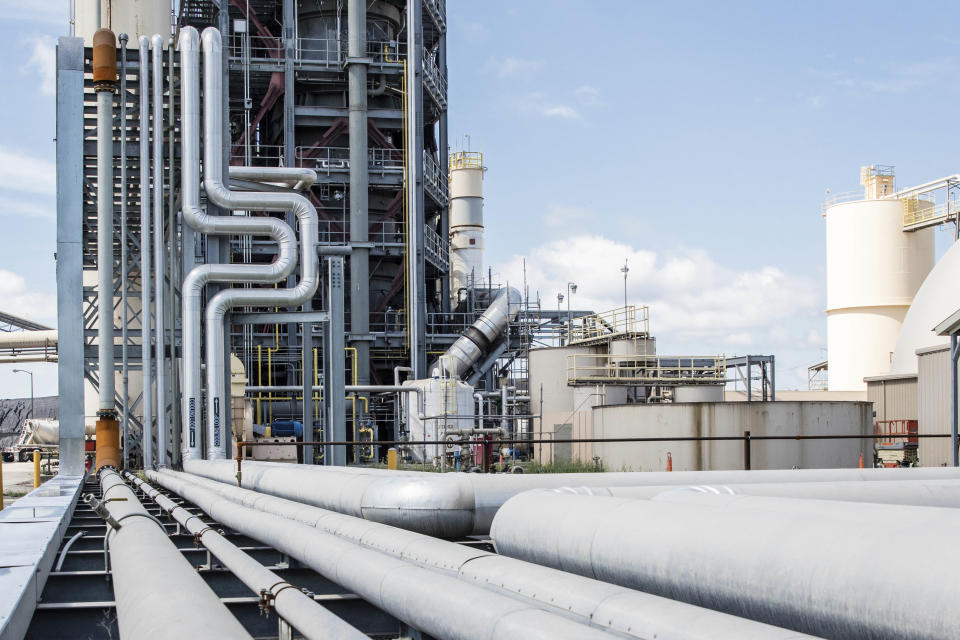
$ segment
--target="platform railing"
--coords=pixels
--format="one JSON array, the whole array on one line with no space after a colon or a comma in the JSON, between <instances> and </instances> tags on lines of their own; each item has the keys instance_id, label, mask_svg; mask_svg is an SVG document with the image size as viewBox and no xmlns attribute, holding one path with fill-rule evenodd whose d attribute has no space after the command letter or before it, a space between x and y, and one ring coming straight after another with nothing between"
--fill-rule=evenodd
<instances>
[{"instance_id":1,"label":"platform railing","mask_svg":"<svg viewBox=\"0 0 960 640\"><path fill-rule=\"evenodd\" d=\"M649 307L629 305L602 312L588 315L577 318L567 325L568 344L592 342L620 337L649 334Z\"/></svg>"},{"instance_id":2,"label":"platform railing","mask_svg":"<svg viewBox=\"0 0 960 640\"><path fill-rule=\"evenodd\" d=\"M720 384L726 381L726 356L676 356L597 354L572 354L567 357L567 385L604 384L629 385L652 384L663 386L672 386L692 384Z\"/></svg>"}]
</instances>

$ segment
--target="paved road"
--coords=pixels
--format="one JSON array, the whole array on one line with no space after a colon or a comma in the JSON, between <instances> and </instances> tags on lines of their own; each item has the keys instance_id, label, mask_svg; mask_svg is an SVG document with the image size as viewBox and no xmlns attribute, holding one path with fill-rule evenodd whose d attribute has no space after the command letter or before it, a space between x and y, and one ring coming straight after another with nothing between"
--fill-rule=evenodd
<instances>
[{"instance_id":1,"label":"paved road","mask_svg":"<svg viewBox=\"0 0 960 640\"><path fill-rule=\"evenodd\" d=\"M14 502L16 498L7 494L10 492L18 494L22 494L28 492L33 489L33 462L15 462L13 463L3 463L2 471L3 477L4 505L6 506ZM44 476L42 480L46 480L49 476Z\"/></svg>"}]
</instances>

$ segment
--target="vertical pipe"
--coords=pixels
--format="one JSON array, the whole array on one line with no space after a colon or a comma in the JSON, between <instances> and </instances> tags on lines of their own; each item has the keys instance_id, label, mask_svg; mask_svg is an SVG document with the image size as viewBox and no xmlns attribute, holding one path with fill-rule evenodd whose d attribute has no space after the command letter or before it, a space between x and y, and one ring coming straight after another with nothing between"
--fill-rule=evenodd
<instances>
[{"instance_id":1,"label":"vertical pipe","mask_svg":"<svg viewBox=\"0 0 960 640\"><path fill-rule=\"evenodd\" d=\"M744 430L744 449L743 453L744 461L744 470L751 470L752 466L751 455L751 430Z\"/></svg>"},{"instance_id":2,"label":"vertical pipe","mask_svg":"<svg viewBox=\"0 0 960 640\"><path fill-rule=\"evenodd\" d=\"M153 427L152 385L153 381L152 369L151 300L151 279L152 275L150 231L151 225L150 205L149 122L149 39L142 35L139 40L139 94L140 102L139 125L140 173L140 219L141 235L140 239L141 307L141 351L143 387L142 395L143 417L142 449L143 453L143 469L153 469L152 435Z\"/></svg>"},{"instance_id":3,"label":"vertical pipe","mask_svg":"<svg viewBox=\"0 0 960 640\"><path fill-rule=\"evenodd\" d=\"M32 452L33 468L33 485L35 489L41 485L41 461L42 455L39 450L35 450Z\"/></svg>"},{"instance_id":4,"label":"vertical pipe","mask_svg":"<svg viewBox=\"0 0 960 640\"><path fill-rule=\"evenodd\" d=\"M446 180L449 173L449 146L447 109L443 109L440 114L439 125L439 152L438 157L440 165L440 180ZM447 42L445 31L439 38L438 47L438 69L442 78L447 79ZM448 255L449 253L450 225L450 205L448 200L448 204L441 209L440 222L440 237L442 242L448 244ZM451 311L450 292L451 294L450 277L441 278L441 311L446 314Z\"/></svg>"},{"instance_id":5,"label":"vertical pipe","mask_svg":"<svg viewBox=\"0 0 960 640\"><path fill-rule=\"evenodd\" d=\"M127 112L126 57L128 37L127 33L121 33L119 37L120 45L120 202L121 209L120 236L121 258L120 262L121 284L121 372L122 376L121 399L122 464L126 466L128 458L129 395L128 350L128 308L127 291L128 287L127 226Z\"/></svg>"},{"instance_id":6,"label":"vertical pipe","mask_svg":"<svg viewBox=\"0 0 960 640\"><path fill-rule=\"evenodd\" d=\"M958 339L956 333L950 337L951 351L951 404L952 408L951 415L951 460L954 467L960 466L960 450L958 450L958 446L960 438L958 434L958 411L960 411L960 406L958 406L958 359L960 359L960 346L958 346Z\"/></svg>"},{"instance_id":7,"label":"vertical pipe","mask_svg":"<svg viewBox=\"0 0 960 640\"><path fill-rule=\"evenodd\" d=\"M162 36L155 34L151 40L153 64L153 177L154 254L156 259L154 267L156 287L155 322L156 352L157 447L156 460L159 467L167 464L167 426L166 413L167 391L165 380L166 359L165 348L165 328L164 283L166 267L165 263L164 220L164 191L163 143L164 135L163 92L164 41Z\"/></svg>"},{"instance_id":8,"label":"vertical pipe","mask_svg":"<svg viewBox=\"0 0 960 640\"><path fill-rule=\"evenodd\" d=\"M170 349L170 373L169 384L171 405L172 409L170 413L172 430L171 441L171 461L175 464L179 462L180 454L179 446L181 426L179 414L176 410L179 385L179 371L176 355L176 345L177 285L180 281L178 269L179 262L177 213L175 203L176 178L175 147L176 126L175 111L175 44L171 38L168 42L168 120L169 124L168 131L168 209L169 255L167 260L169 285L166 323L168 332Z\"/></svg>"},{"instance_id":9,"label":"vertical pipe","mask_svg":"<svg viewBox=\"0 0 960 640\"><path fill-rule=\"evenodd\" d=\"M113 262L114 258L113 237L114 212L113 207L113 92L116 78L115 63L115 41L112 32L102 30L97 32L102 41L94 44L96 49L103 50L112 47L114 69L111 81L103 80L97 85L97 173L98 231L98 306L99 404L99 412L115 414L113 298Z\"/></svg>"},{"instance_id":10,"label":"vertical pipe","mask_svg":"<svg viewBox=\"0 0 960 640\"><path fill-rule=\"evenodd\" d=\"M350 323L351 345L357 348L358 372L358 383L369 384L369 309L368 176L367 67L366 16L366 0L348 0L348 58L350 187L350 238L351 246L350 269Z\"/></svg>"}]
</instances>

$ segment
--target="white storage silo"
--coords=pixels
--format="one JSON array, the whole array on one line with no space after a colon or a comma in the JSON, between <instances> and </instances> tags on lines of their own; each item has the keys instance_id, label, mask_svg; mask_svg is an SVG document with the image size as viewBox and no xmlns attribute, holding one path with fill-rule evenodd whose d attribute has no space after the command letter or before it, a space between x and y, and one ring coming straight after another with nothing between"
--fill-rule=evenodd
<instances>
[{"instance_id":1,"label":"white storage silo","mask_svg":"<svg viewBox=\"0 0 960 640\"><path fill-rule=\"evenodd\" d=\"M87 46L92 45L92 37L97 28L97 5L100 4L100 15L101 25L105 28L109 28L116 34L127 33L130 39L128 47L136 49L139 36L150 36L158 34L168 37L171 32L171 6L169 0L130 0L110 2L106 0L70 0L75 2L75 35L83 38Z\"/></svg>"},{"instance_id":2,"label":"white storage silo","mask_svg":"<svg viewBox=\"0 0 960 640\"><path fill-rule=\"evenodd\" d=\"M904 317L916 293L934 264L934 239L932 229L903 233L904 201L899 199L880 199L883 195L893 192L893 173L876 167L864 168L861 181L865 187L865 200L831 204L826 210L827 297L827 332L830 391L866 390L865 377L890 373L890 361Z\"/></svg>"},{"instance_id":3,"label":"white storage silo","mask_svg":"<svg viewBox=\"0 0 960 640\"><path fill-rule=\"evenodd\" d=\"M456 151L449 156L450 229L450 256L451 294L456 300L458 291L463 288L468 288L483 278L483 179L484 169L482 153L469 151Z\"/></svg>"}]
</instances>

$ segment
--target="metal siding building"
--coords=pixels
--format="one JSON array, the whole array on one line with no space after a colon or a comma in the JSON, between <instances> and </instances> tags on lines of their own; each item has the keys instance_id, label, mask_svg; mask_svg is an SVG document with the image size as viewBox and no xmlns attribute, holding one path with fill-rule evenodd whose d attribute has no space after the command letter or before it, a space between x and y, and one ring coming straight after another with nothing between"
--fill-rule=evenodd
<instances>
[{"instance_id":1,"label":"metal siding building","mask_svg":"<svg viewBox=\"0 0 960 640\"><path fill-rule=\"evenodd\" d=\"M907 375L892 375L866 378L867 388L867 401L873 403L874 417L876 421L889 420L918 420L917 381L917 375Z\"/></svg>"},{"instance_id":2,"label":"metal siding building","mask_svg":"<svg viewBox=\"0 0 960 640\"><path fill-rule=\"evenodd\" d=\"M946 433L950 432L950 413L951 409L950 386L950 355L949 344L917 350L918 378L917 398L919 427L919 434ZM949 438L920 438L918 448L919 464L924 467L949 465L951 461Z\"/></svg>"}]
</instances>

